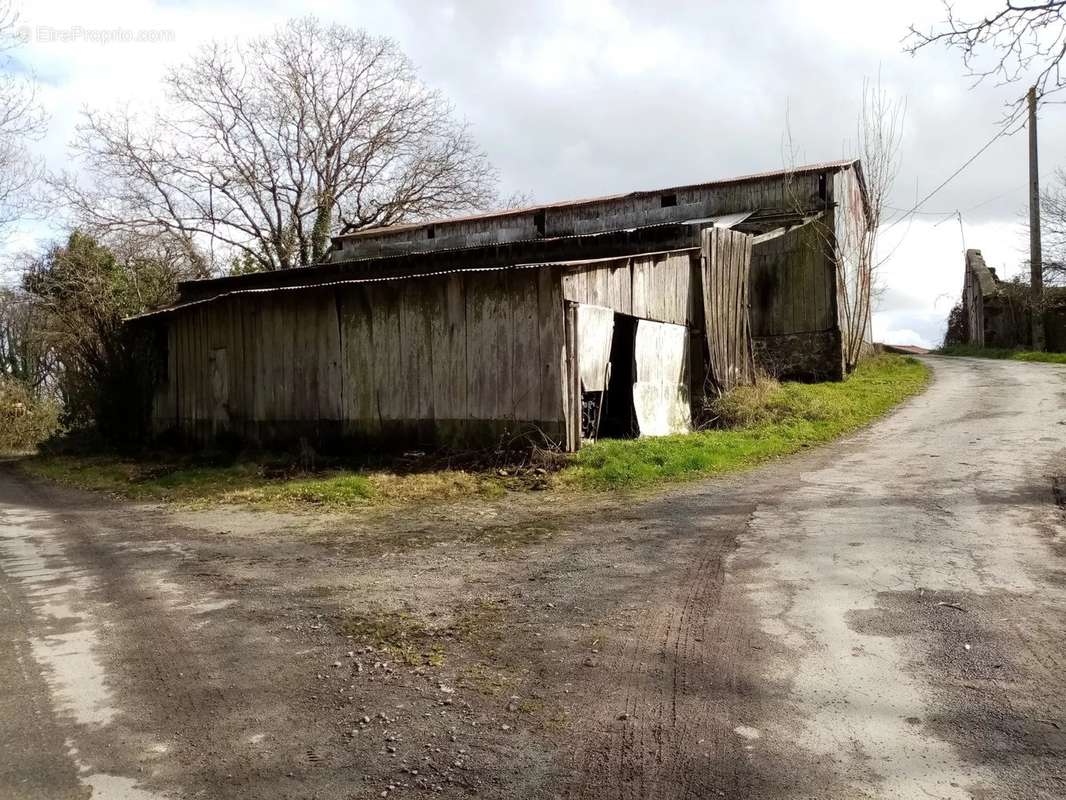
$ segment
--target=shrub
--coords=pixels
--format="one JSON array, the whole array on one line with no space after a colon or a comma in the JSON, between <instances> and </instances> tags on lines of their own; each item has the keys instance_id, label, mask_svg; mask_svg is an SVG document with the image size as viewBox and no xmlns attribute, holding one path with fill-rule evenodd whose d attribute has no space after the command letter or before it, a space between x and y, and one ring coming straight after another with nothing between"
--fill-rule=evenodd
<instances>
[{"instance_id":1,"label":"shrub","mask_svg":"<svg viewBox=\"0 0 1066 800\"><path fill-rule=\"evenodd\" d=\"M779 393L781 385L775 378L759 375L753 385L740 385L721 396L709 401L709 416L715 427L740 427L754 425L766 420L768 403Z\"/></svg>"},{"instance_id":2,"label":"shrub","mask_svg":"<svg viewBox=\"0 0 1066 800\"><path fill-rule=\"evenodd\" d=\"M25 384L8 376L0 376L0 452L24 452L30 450L59 431L59 405L52 399L35 397Z\"/></svg>"},{"instance_id":3,"label":"shrub","mask_svg":"<svg viewBox=\"0 0 1066 800\"><path fill-rule=\"evenodd\" d=\"M968 343L969 338L963 304L961 302L955 304L949 313L948 317L943 346L961 345Z\"/></svg>"},{"instance_id":4,"label":"shrub","mask_svg":"<svg viewBox=\"0 0 1066 800\"><path fill-rule=\"evenodd\" d=\"M772 378L760 375L754 384L737 386L721 397L711 401L710 410L716 426L724 428L745 428L758 425L779 423L798 418L813 421L833 419L834 411L824 398L802 389L800 385L792 383L783 384Z\"/></svg>"},{"instance_id":5,"label":"shrub","mask_svg":"<svg viewBox=\"0 0 1066 800\"><path fill-rule=\"evenodd\" d=\"M64 425L73 430L93 429L114 445L135 445L145 440L152 387L157 375L158 343L141 331L134 332L122 324L124 318L172 301L179 279L196 273L185 249L166 238L101 242L86 233L74 231L63 244L55 244L33 261L23 276L23 288L41 317L42 338L58 364L52 379L64 403Z\"/></svg>"}]
</instances>

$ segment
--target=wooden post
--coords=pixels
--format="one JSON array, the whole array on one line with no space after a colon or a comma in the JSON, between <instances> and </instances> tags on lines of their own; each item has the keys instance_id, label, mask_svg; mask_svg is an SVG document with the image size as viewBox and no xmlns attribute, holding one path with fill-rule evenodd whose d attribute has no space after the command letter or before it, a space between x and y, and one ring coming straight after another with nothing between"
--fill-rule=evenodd
<instances>
[{"instance_id":1,"label":"wooden post","mask_svg":"<svg viewBox=\"0 0 1066 800\"><path fill-rule=\"evenodd\" d=\"M1030 249L1031 283L1030 299L1031 313L1032 346L1035 351L1045 350L1045 336L1043 320L1043 294L1039 181L1036 103L1037 99L1035 87L1030 87L1028 94L1029 172Z\"/></svg>"},{"instance_id":2,"label":"wooden post","mask_svg":"<svg viewBox=\"0 0 1066 800\"><path fill-rule=\"evenodd\" d=\"M566 365L567 369L564 379L567 383L567 402L568 408L566 449L570 452L576 452L581 446L581 389L578 358L578 344L577 303L565 302L564 311Z\"/></svg>"}]
</instances>

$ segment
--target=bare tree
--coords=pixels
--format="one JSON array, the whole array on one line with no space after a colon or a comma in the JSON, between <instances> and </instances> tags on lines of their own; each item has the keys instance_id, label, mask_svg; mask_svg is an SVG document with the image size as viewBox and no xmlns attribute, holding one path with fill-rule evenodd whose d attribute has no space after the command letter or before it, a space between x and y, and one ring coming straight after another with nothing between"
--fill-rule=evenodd
<instances>
[{"instance_id":1,"label":"bare tree","mask_svg":"<svg viewBox=\"0 0 1066 800\"><path fill-rule=\"evenodd\" d=\"M1045 284L1059 286L1066 285L1066 170L1059 168L1055 173L1050 185L1045 187L1041 194L1041 229L1044 252L1042 263Z\"/></svg>"},{"instance_id":2,"label":"bare tree","mask_svg":"<svg viewBox=\"0 0 1066 800\"><path fill-rule=\"evenodd\" d=\"M1023 80L1036 87L1038 96L1043 97L1066 88L1066 75L1061 67L1066 52L1066 0L1051 0L1024 2L1009 0L996 13L981 17L959 16L950 2L944 0L946 20L924 32L912 26L906 42L906 50L912 54L932 44L941 44L960 51L968 74L979 82L989 79L1002 83L1011 83ZM1015 105L1015 112L1025 103L1021 97Z\"/></svg>"},{"instance_id":3,"label":"bare tree","mask_svg":"<svg viewBox=\"0 0 1066 800\"><path fill-rule=\"evenodd\" d=\"M340 25L323 25L311 17L291 21L271 35L234 45L214 43L168 74L165 83L166 104L145 121L128 110L114 113L86 112L73 148L83 159L87 183L70 174L56 177L55 184L78 218L99 230L164 230L191 244L206 243L214 263L237 261L269 270L312 264L324 257L332 234L485 207L493 199L496 174L444 97L420 83L412 64L393 41Z\"/></svg>"},{"instance_id":4,"label":"bare tree","mask_svg":"<svg viewBox=\"0 0 1066 800\"><path fill-rule=\"evenodd\" d=\"M32 190L42 174L42 162L32 153L31 145L43 136L48 122L38 101L35 81L18 67L13 54L21 43L15 31L19 17L9 0L0 0L0 239L9 233L13 225L34 208Z\"/></svg>"},{"instance_id":5,"label":"bare tree","mask_svg":"<svg viewBox=\"0 0 1066 800\"><path fill-rule=\"evenodd\" d=\"M832 229L821 219L813 224L822 246L827 250L836 270L838 324L841 330L845 369L850 372L857 364L869 339L873 304L878 292L880 267L892 255L878 252L878 242L887 204L900 168L900 155L907 106L903 98L893 98L878 80L863 79L855 140L845 144L846 153L861 160L864 192L854 196L837 197ZM797 151L786 123L786 140L782 149L794 167ZM806 203L793 191L793 204L796 211L806 212Z\"/></svg>"},{"instance_id":6,"label":"bare tree","mask_svg":"<svg viewBox=\"0 0 1066 800\"><path fill-rule=\"evenodd\" d=\"M845 323L845 358L849 370L854 367L869 336L873 303L879 291L880 268L890 255L878 252L878 240L886 206L900 168L900 154L907 106L903 98L894 98L882 87L879 77L875 82L864 78L854 149L862 163L865 188L865 206L862 213L844 214L837 231L835 259L839 278L845 290L839 300Z\"/></svg>"}]
</instances>

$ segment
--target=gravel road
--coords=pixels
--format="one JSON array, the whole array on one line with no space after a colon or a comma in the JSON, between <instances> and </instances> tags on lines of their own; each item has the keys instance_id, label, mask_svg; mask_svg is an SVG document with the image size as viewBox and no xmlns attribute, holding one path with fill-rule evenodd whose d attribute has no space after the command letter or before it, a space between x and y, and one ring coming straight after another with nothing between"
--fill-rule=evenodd
<instances>
[{"instance_id":1,"label":"gravel road","mask_svg":"<svg viewBox=\"0 0 1066 800\"><path fill-rule=\"evenodd\" d=\"M1066 519L1056 500L1066 488L1066 369L1052 365L932 358L936 378L930 389L879 423L845 441L735 477L653 496L584 498L525 494L494 502L339 519L223 509L188 513L103 499L30 482L8 467L0 475L0 798L136 800L204 798L524 797L533 798L1062 798L1066 792Z\"/></svg>"}]
</instances>

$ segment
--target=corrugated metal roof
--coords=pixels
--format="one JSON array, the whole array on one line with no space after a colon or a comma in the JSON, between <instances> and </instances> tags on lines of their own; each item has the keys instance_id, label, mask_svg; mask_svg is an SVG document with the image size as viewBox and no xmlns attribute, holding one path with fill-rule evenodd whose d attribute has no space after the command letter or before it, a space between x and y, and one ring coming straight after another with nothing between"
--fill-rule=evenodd
<instances>
[{"instance_id":1,"label":"corrugated metal roof","mask_svg":"<svg viewBox=\"0 0 1066 800\"><path fill-rule=\"evenodd\" d=\"M731 228L745 221L755 213L754 211L746 211L742 212L684 220L681 224L690 225L705 224L719 228Z\"/></svg>"},{"instance_id":2,"label":"corrugated metal roof","mask_svg":"<svg viewBox=\"0 0 1066 800\"><path fill-rule=\"evenodd\" d=\"M369 265L386 265L414 259L450 257L529 245L541 246L555 242L575 241L592 242L626 233L664 231L692 225L713 223L716 227L731 227L760 217L758 212L745 211L737 214L727 214L701 219L654 223L640 226L587 233L571 234L546 238L537 238L463 245L449 248L438 248L431 251L413 253L405 251L386 254L378 254L325 262L307 267L291 268L270 273L252 273L244 275L193 279L180 282L179 287L197 290L202 287L238 285L246 281L262 279L266 275L274 276L279 281L297 276L306 283L314 276L333 269Z\"/></svg>"},{"instance_id":3,"label":"corrugated metal roof","mask_svg":"<svg viewBox=\"0 0 1066 800\"><path fill-rule=\"evenodd\" d=\"M404 252L386 255L377 255L324 263L308 267L242 275L181 281L179 285L181 299L171 307L138 315L147 316L211 299L208 292L223 296L252 291L271 291L277 289L305 289L320 285L366 282L370 280L401 280L422 275L445 274L451 272L509 268L517 265L567 263L566 259L536 258L537 253L527 253L512 260L480 265L456 265L462 257L528 245L542 246L554 242L576 241L593 242L622 234L656 232L712 223L720 227L730 227L756 222L762 219L759 212L741 212L699 219L654 224L630 228L549 238L462 246L414 254ZM407 261L420 261L428 257L450 262L435 267L422 265L421 270L383 275L348 277L345 273L357 269L361 271L375 267L390 269ZM589 260L606 260L633 255L628 252L588 255ZM656 242L646 242L651 248L646 251L638 251L637 255L670 251L655 247ZM686 249L679 243L673 250Z\"/></svg>"},{"instance_id":4,"label":"corrugated metal roof","mask_svg":"<svg viewBox=\"0 0 1066 800\"><path fill-rule=\"evenodd\" d=\"M404 251L363 256L326 262L301 269L315 268L313 266L326 266L375 262L383 262L393 259L397 260L437 254L459 253L530 244L540 245L556 241L577 240L591 241L600 238L606 238L624 233L672 228L684 225L695 224L699 220L685 220L670 222L659 222L625 228L616 228L600 231L523 239L464 244L451 247L438 248L428 251ZM755 212L746 212L745 217L750 216ZM196 280L217 280L209 278Z\"/></svg>"},{"instance_id":5,"label":"corrugated metal roof","mask_svg":"<svg viewBox=\"0 0 1066 800\"><path fill-rule=\"evenodd\" d=\"M788 169L783 169L697 183L650 190L640 190L627 193L556 202L468 215L367 229L332 236L333 242L344 239L385 235L427 227L520 215L545 210L587 205L611 201L729 185L825 171L841 170L858 165L857 159L849 159L808 164Z\"/></svg>"},{"instance_id":6,"label":"corrugated metal roof","mask_svg":"<svg viewBox=\"0 0 1066 800\"><path fill-rule=\"evenodd\" d=\"M207 297L178 303L168 307L127 317L123 322L129 322L162 316L192 307L206 304L234 296L250 294L264 294L338 286L415 280L449 275L556 267L572 268L598 263L603 263L671 254L696 252L700 248L681 248L673 250L657 251L624 256L614 256L594 259L560 260L497 266L439 270L420 273L360 278L349 278L330 281L321 281L292 285L235 289Z\"/></svg>"}]
</instances>

